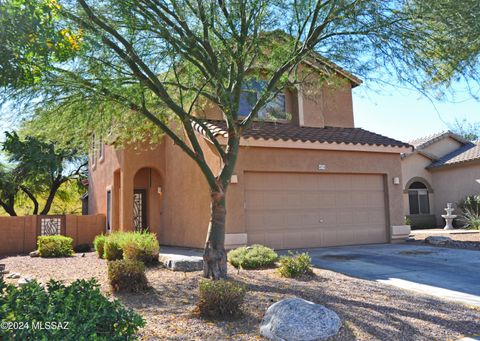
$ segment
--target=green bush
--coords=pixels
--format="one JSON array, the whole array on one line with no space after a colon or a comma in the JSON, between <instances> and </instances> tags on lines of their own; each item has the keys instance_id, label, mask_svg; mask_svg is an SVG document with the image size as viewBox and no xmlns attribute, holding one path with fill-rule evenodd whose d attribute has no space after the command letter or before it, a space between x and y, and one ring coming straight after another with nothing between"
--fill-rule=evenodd
<instances>
[{"instance_id":1,"label":"green bush","mask_svg":"<svg viewBox=\"0 0 480 341\"><path fill-rule=\"evenodd\" d=\"M265 246L261 245L255 245L248 247L240 247L236 249L232 250L228 253L228 260L233 266L237 268L250 269L256 269L268 267L274 265L275 261L277 260L278 256L273 250Z\"/></svg>"},{"instance_id":2,"label":"green bush","mask_svg":"<svg viewBox=\"0 0 480 341\"><path fill-rule=\"evenodd\" d=\"M94 243L97 253L107 260L111 260L126 259L142 261L146 264L158 261L159 249L159 244L155 234L147 232L114 232L107 236L101 235L96 237Z\"/></svg>"},{"instance_id":3,"label":"green bush","mask_svg":"<svg viewBox=\"0 0 480 341\"><path fill-rule=\"evenodd\" d=\"M480 214L480 195L473 195L471 196L467 196L459 202L457 204L458 210L459 208L462 212L466 212L467 210L471 212L476 212L476 214Z\"/></svg>"},{"instance_id":4,"label":"green bush","mask_svg":"<svg viewBox=\"0 0 480 341\"><path fill-rule=\"evenodd\" d=\"M135 232L131 233L127 233L124 237L122 248L123 250L123 255L125 259L141 261L146 264L153 263L158 261L159 251L159 244L155 234L150 233L146 232Z\"/></svg>"},{"instance_id":5,"label":"green bush","mask_svg":"<svg viewBox=\"0 0 480 341\"><path fill-rule=\"evenodd\" d=\"M98 284L93 279L88 281L84 280L79 280L67 285L52 280L47 284L47 291L35 281L19 287L7 285L0 279L0 321L7 323L22 323L25 328L0 328L0 340L63 340L67 341L80 340L133 340L139 328L145 325L143 318L132 310L125 307L117 300L111 300L101 294ZM55 321L58 328L46 328L47 322L51 324ZM45 328L34 328L34 323Z\"/></svg>"},{"instance_id":6,"label":"green bush","mask_svg":"<svg viewBox=\"0 0 480 341\"><path fill-rule=\"evenodd\" d=\"M247 290L244 285L232 281L224 280L216 280L216 281L204 279L199 282L199 300L197 304L197 309L202 316L212 318L229 318L237 316L241 311L241 307Z\"/></svg>"},{"instance_id":7,"label":"green bush","mask_svg":"<svg viewBox=\"0 0 480 341\"><path fill-rule=\"evenodd\" d=\"M476 230L480 230L480 213L474 209L470 209L466 208L459 217L458 220L462 223L462 227L464 228Z\"/></svg>"},{"instance_id":8,"label":"green bush","mask_svg":"<svg viewBox=\"0 0 480 341\"><path fill-rule=\"evenodd\" d=\"M146 290L148 286L147 279L145 273L145 266L141 261L127 260L116 260L108 263L108 276L110 284L113 290L116 291L138 292Z\"/></svg>"},{"instance_id":9,"label":"green bush","mask_svg":"<svg viewBox=\"0 0 480 341\"><path fill-rule=\"evenodd\" d=\"M94 247L97 253L99 258L103 258L104 256L104 252L105 246L106 236L102 234L95 237L94 242Z\"/></svg>"},{"instance_id":10,"label":"green bush","mask_svg":"<svg viewBox=\"0 0 480 341\"><path fill-rule=\"evenodd\" d=\"M280 257L280 266L278 270L281 276L289 278L294 278L306 275L311 275L313 272L311 266L311 259L308 253L294 254L289 251L289 256L284 256Z\"/></svg>"},{"instance_id":11,"label":"green bush","mask_svg":"<svg viewBox=\"0 0 480 341\"><path fill-rule=\"evenodd\" d=\"M38 250L40 257L69 257L74 254L73 247L73 240L72 238L59 235L53 235L51 236L38 236L37 242Z\"/></svg>"}]
</instances>

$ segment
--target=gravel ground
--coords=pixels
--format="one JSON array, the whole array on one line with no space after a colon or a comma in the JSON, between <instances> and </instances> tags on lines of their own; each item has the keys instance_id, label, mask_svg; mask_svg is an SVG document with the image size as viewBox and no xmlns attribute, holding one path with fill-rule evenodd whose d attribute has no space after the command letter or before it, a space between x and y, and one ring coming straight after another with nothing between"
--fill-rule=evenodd
<instances>
[{"instance_id":1,"label":"gravel ground","mask_svg":"<svg viewBox=\"0 0 480 341\"><path fill-rule=\"evenodd\" d=\"M378 283L354 278L326 270L315 269L313 278L303 281L280 278L274 269L251 271L239 271L229 267L229 274L232 279L248 284L249 290L243 310L244 314L239 320L227 322L209 321L196 317L193 312L197 296L197 284L201 276L201 272L189 273L179 273L156 267L147 269L147 276L151 286L150 290L142 294L120 294L114 295L146 318L147 326L139 333L142 340L224 340L228 339L243 340L263 339L258 335L259 324L267 307L280 299L297 296L322 304L336 311L344 322L341 332L331 340L453 340L466 336L480 334L480 310L450 303L427 296L423 296ZM43 283L51 277L68 282L80 278L97 278L102 285L102 290L107 294L111 294L106 279L106 262L97 258L94 253L87 253L84 258L79 255L66 259L45 259L20 256L0 259L0 263L6 264L7 270L33 276Z\"/></svg>"},{"instance_id":2,"label":"gravel ground","mask_svg":"<svg viewBox=\"0 0 480 341\"><path fill-rule=\"evenodd\" d=\"M440 233L436 232L435 234L427 233L429 232L423 233L420 231L422 230L416 230L414 234L413 232L411 236L417 240L423 241L426 237L434 235L435 236L445 236L449 237L453 240L463 241L480 242L480 232L474 231L470 233Z\"/></svg>"}]
</instances>

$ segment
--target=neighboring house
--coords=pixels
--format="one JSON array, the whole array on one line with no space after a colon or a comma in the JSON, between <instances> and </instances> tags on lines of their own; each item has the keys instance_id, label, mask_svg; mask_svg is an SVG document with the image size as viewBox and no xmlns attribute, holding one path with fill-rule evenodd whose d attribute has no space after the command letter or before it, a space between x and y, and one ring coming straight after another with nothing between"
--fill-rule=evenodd
<instances>
[{"instance_id":1,"label":"neighboring house","mask_svg":"<svg viewBox=\"0 0 480 341\"><path fill-rule=\"evenodd\" d=\"M402 195L400 154L411 151L411 145L354 127L352 89L362 83L359 79L332 64L317 65L307 65L319 74L327 67L343 80L341 86L323 86L313 92L306 86L288 90L276 97L259 115L265 120L255 122L244 134L238 159L227 197L227 219L226 244L228 248L236 245L260 243L277 249L391 242L391 226L402 225L404 220ZM210 216L209 188L197 165L184 154L167 136L154 148L137 146L118 150L108 145L95 148L90 162L89 197L89 214L104 213L107 217L107 227L112 230L128 230L148 228L157 234L161 244L203 248ZM200 114L221 142L227 134L220 110L210 107ZM221 163L201 128L195 126L207 159L212 167L220 167ZM251 96L260 85L255 81L244 96ZM240 113L248 111L249 102L243 98Z\"/></svg>"},{"instance_id":2,"label":"neighboring house","mask_svg":"<svg viewBox=\"0 0 480 341\"><path fill-rule=\"evenodd\" d=\"M466 140L462 137L448 131L410 141L410 144L414 146L413 152L405 153L402 157L402 175L404 187L404 212L410 219L413 227L444 227L444 221L441 216L445 211L447 203L457 203L466 196L480 193L480 145Z\"/></svg>"}]
</instances>

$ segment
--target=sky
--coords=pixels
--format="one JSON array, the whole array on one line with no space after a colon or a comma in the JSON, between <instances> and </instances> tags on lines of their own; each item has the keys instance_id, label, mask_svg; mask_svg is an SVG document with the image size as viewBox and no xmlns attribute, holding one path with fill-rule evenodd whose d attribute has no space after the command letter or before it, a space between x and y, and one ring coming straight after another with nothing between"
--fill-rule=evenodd
<instances>
[{"instance_id":1,"label":"sky","mask_svg":"<svg viewBox=\"0 0 480 341\"><path fill-rule=\"evenodd\" d=\"M404 88L389 86L384 86L380 91L371 89L365 84L353 89L353 103L355 122L355 126L406 142L416 138L447 130L456 119L461 121L465 119L470 123L480 122L480 101L474 99L472 95L464 91L461 84L453 85L456 94L445 100L431 100L415 90L408 90Z\"/></svg>"}]
</instances>

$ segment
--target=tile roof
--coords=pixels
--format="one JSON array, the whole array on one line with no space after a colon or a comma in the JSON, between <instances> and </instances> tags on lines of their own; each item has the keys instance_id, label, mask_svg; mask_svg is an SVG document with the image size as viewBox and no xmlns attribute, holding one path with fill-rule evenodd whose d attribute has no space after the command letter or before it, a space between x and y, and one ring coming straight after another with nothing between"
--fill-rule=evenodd
<instances>
[{"instance_id":1,"label":"tile roof","mask_svg":"<svg viewBox=\"0 0 480 341\"><path fill-rule=\"evenodd\" d=\"M409 144L358 128L351 128L329 127L320 128L314 127L303 127L288 123L263 122L253 122L250 127L245 130L243 136L245 138L272 140L311 142L346 144L398 147L412 147ZM215 121L209 120L204 122L213 134L215 136L220 136L227 137L226 124L224 121ZM204 133L202 128L198 125L194 125L198 132Z\"/></svg>"},{"instance_id":2,"label":"tile roof","mask_svg":"<svg viewBox=\"0 0 480 341\"><path fill-rule=\"evenodd\" d=\"M436 168L449 165L457 164L480 159L480 142L474 143L470 142L462 146L448 154L444 156L427 167L428 168Z\"/></svg>"},{"instance_id":3,"label":"tile roof","mask_svg":"<svg viewBox=\"0 0 480 341\"><path fill-rule=\"evenodd\" d=\"M469 142L462 137L450 131L441 131L443 132L436 133L428 136L417 138L408 142L409 144L414 146L416 150L425 148L433 143L442 139L445 137L450 137L454 139L463 144L467 143Z\"/></svg>"}]
</instances>

